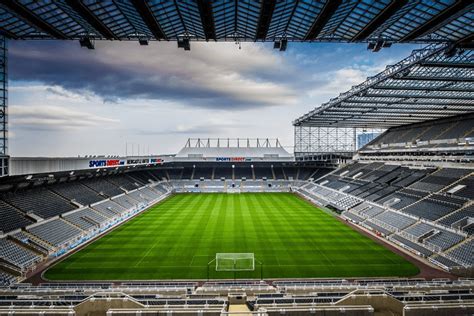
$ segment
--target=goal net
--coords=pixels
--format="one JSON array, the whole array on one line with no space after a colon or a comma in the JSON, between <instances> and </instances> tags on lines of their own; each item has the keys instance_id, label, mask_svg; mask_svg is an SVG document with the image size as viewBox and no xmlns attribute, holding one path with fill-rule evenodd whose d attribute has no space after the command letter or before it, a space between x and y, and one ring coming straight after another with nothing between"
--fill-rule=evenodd
<instances>
[{"instance_id":1,"label":"goal net","mask_svg":"<svg viewBox=\"0 0 474 316\"><path fill-rule=\"evenodd\" d=\"M215 258L216 264L216 271L254 271L255 267L255 262L254 253L217 253Z\"/></svg>"}]
</instances>

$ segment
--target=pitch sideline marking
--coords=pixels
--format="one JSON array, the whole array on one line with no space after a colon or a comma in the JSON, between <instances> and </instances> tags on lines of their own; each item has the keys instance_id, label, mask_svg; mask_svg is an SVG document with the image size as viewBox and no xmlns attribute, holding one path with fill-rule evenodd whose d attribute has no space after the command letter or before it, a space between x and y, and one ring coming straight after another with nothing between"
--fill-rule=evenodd
<instances>
[{"instance_id":1,"label":"pitch sideline marking","mask_svg":"<svg viewBox=\"0 0 474 316\"><path fill-rule=\"evenodd\" d=\"M207 255L193 255L193 256L189 265L189 267L193 267L193 264L195 257L210 257ZM203 267L201 266L194 266L197 267Z\"/></svg>"},{"instance_id":2,"label":"pitch sideline marking","mask_svg":"<svg viewBox=\"0 0 474 316\"><path fill-rule=\"evenodd\" d=\"M153 243L152 247L148 248L150 249L140 258L140 260L133 266L136 267L142 262L145 257L147 257L150 252L158 243L158 241L155 241L155 243Z\"/></svg>"}]
</instances>

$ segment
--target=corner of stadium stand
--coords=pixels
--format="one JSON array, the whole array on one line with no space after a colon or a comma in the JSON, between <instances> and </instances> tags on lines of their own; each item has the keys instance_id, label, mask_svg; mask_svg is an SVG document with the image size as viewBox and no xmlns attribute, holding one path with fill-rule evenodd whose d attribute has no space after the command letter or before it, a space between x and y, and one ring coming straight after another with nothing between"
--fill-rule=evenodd
<instances>
[{"instance_id":1,"label":"corner of stadium stand","mask_svg":"<svg viewBox=\"0 0 474 316\"><path fill-rule=\"evenodd\" d=\"M0 140L0 315L307 315L474 315L474 9L474 2L462 0L302 1L241 0L111 1L61 0L55 1L5 0L0 2L0 53L1 57ZM296 42L323 43L365 43L374 53L402 43L419 43L419 47L409 56L356 86L294 120L294 153L289 153L277 139L219 138L190 139L178 153L171 155L141 156L99 156L52 158L10 157L8 153L7 82L8 42L18 40L71 40L88 49L95 49L94 41L137 41L142 46L151 41L175 41L178 49L190 50L194 41L271 42L282 51ZM172 196L189 193L241 193L288 192L329 213L344 225L406 258L421 270L413 277L383 277L240 279L141 280L49 281L42 275L48 268Z\"/></svg>"}]
</instances>

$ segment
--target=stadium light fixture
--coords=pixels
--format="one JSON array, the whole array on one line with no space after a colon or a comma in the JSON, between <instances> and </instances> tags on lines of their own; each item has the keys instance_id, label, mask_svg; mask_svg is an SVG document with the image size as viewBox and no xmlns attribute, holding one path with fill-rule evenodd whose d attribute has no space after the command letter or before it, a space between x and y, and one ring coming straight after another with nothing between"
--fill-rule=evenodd
<instances>
[{"instance_id":1,"label":"stadium light fixture","mask_svg":"<svg viewBox=\"0 0 474 316\"><path fill-rule=\"evenodd\" d=\"M188 38L184 38L182 39L178 39L177 43L178 47L178 48L182 48L186 51L190 51L190 42Z\"/></svg>"},{"instance_id":2,"label":"stadium light fixture","mask_svg":"<svg viewBox=\"0 0 474 316\"><path fill-rule=\"evenodd\" d=\"M383 46L383 41L379 40L375 43L375 45L372 51L375 52L376 52L380 51Z\"/></svg>"},{"instance_id":3,"label":"stadium light fixture","mask_svg":"<svg viewBox=\"0 0 474 316\"><path fill-rule=\"evenodd\" d=\"M392 44L393 43L382 40L378 40L375 42L370 42L368 43L367 50L372 50L372 52L377 52L381 50L383 48L387 48L391 47Z\"/></svg>"},{"instance_id":4,"label":"stadium light fixture","mask_svg":"<svg viewBox=\"0 0 474 316\"><path fill-rule=\"evenodd\" d=\"M88 37L84 37L80 39L79 38L79 42L81 47L85 47L89 49L93 49L95 48L94 43L92 39Z\"/></svg>"},{"instance_id":5,"label":"stadium light fixture","mask_svg":"<svg viewBox=\"0 0 474 316\"><path fill-rule=\"evenodd\" d=\"M281 39L283 40L275 41L274 44L273 48L275 49L279 49L281 51L286 51L287 46L287 42L289 42L285 39Z\"/></svg>"}]
</instances>

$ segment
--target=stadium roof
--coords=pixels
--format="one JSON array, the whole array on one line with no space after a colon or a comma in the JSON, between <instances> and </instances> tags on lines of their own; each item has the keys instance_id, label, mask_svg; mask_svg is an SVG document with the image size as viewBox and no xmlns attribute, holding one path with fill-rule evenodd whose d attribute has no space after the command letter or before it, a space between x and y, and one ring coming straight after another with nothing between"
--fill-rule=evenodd
<instances>
[{"instance_id":1,"label":"stadium roof","mask_svg":"<svg viewBox=\"0 0 474 316\"><path fill-rule=\"evenodd\" d=\"M175 158L192 158L196 159L201 158L209 158L224 157L229 158L242 157L265 158L292 158L293 156L282 147L278 139L261 138L263 139L254 138L190 138L182 149L176 154Z\"/></svg>"},{"instance_id":2,"label":"stadium roof","mask_svg":"<svg viewBox=\"0 0 474 316\"><path fill-rule=\"evenodd\" d=\"M328 0L313 1L305 0L282 1L270 0L173 0L123 0L119 1L71 0L43 1L29 0L3 0L0 5L0 31L11 39L81 39L86 38L108 40L175 40L179 39L229 41L276 41L284 39L291 41L358 42L373 42L376 50L395 42L452 42L472 40L474 3L470 0L404 0L356 1Z\"/></svg>"},{"instance_id":3,"label":"stadium roof","mask_svg":"<svg viewBox=\"0 0 474 316\"><path fill-rule=\"evenodd\" d=\"M433 44L421 49L415 50L410 56L394 65L387 66L384 71L343 93L326 103L295 120L293 126L338 127L386 128L472 112L474 112L474 51L470 49L455 48L449 45Z\"/></svg>"}]
</instances>

